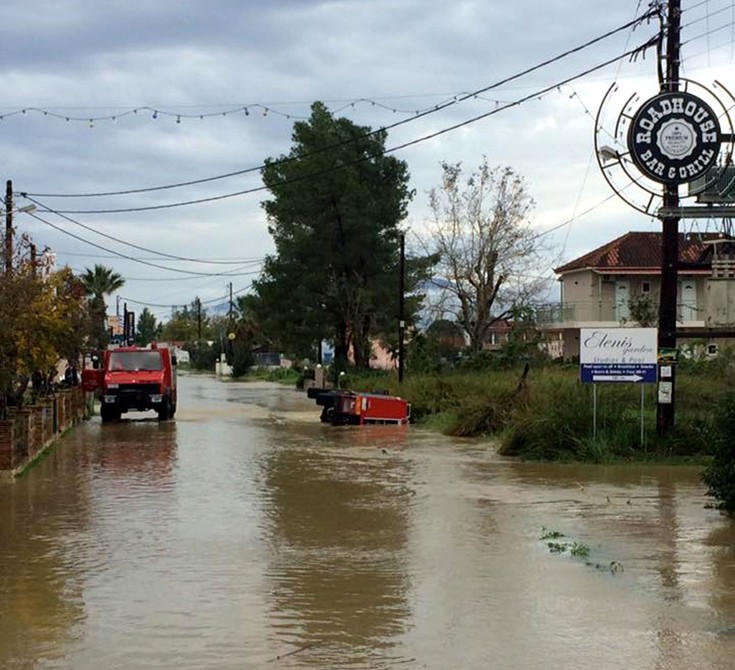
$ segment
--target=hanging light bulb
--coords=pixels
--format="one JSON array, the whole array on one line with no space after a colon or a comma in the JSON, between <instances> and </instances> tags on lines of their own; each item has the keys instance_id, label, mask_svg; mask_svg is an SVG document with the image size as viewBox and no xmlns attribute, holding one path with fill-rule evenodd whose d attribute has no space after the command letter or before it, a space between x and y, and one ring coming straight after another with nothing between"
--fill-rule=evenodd
<instances>
[{"instance_id":1,"label":"hanging light bulb","mask_svg":"<svg viewBox=\"0 0 735 670\"><path fill-rule=\"evenodd\" d=\"M181 116L179 115L177 115L176 122L178 124L182 123L181 122Z\"/></svg>"},{"instance_id":2,"label":"hanging light bulb","mask_svg":"<svg viewBox=\"0 0 735 670\"><path fill-rule=\"evenodd\" d=\"M153 113L152 117L154 120L158 118L158 114L157 110L154 110Z\"/></svg>"},{"instance_id":3,"label":"hanging light bulb","mask_svg":"<svg viewBox=\"0 0 735 670\"><path fill-rule=\"evenodd\" d=\"M244 110L244 114L247 116L249 116L249 111L247 107L245 107Z\"/></svg>"}]
</instances>

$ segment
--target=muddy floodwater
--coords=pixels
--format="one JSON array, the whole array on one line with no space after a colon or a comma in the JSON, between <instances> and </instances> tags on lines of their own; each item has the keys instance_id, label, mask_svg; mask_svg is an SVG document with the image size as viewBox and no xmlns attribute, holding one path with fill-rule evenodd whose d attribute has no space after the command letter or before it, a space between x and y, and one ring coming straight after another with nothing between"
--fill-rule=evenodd
<instances>
[{"instance_id":1,"label":"muddy floodwater","mask_svg":"<svg viewBox=\"0 0 735 670\"><path fill-rule=\"evenodd\" d=\"M710 508L695 467L606 467L521 463L499 457L488 440L458 441L414 427L333 427L320 424L317 405L295 390L264 383L226 383L194 375L181 377L178 420L161 424L145 413L104 427L96 418L64 437L50 454L14 483L0 482L0 669L68 668L82 670L316 668L647 670L732 669L735 665L735 524Z\"/></svg>"}]
</instances>

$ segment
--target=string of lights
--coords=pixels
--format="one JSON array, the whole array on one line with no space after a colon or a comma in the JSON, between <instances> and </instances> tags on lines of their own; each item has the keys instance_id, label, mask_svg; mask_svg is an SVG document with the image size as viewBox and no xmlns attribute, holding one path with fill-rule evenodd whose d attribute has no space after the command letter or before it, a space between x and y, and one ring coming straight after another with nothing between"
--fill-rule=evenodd
<instances>
[{"instance_id":1,"label":"string of lights","mask_svg":"<svg viewBox=\"0 0 735 670\"><path fill-rule=\"evenodd\" d=\"M256 116L267 117L271 115L296 120L308 120L308 115L279 111L278 106L296 105L308 107L311 103L307 101L296 102L254 103L224 106L215 110L204 112L183 111L184 107L174 108L143 106L126 108L114 113L99 115L90 114L78 115L63 113L61 108L26 107L6 112L0 113L0 121L15 117L37 115L70 122L83 122L94 128L96 123L107 122L116 122L127 117L135 116L155 120L162 118L174 119L176 124L181 124L185 120L200 120L238 116ZM330 113L335 114L362 106L381 109L392 113L415 116L428 112L445 103L448 99L453 101L468 93L460 92L451 94L432 94L443 98L442 102L425 107L411 109L392 106L379 100L362 97L345 102L341 100L337 107L334 101L325 101ZM432 95L424 93L414 96L420 99ZM206 109L206 105L186 107L190 108ZM500 104L504 100L485 100Z\"/></svg>"},{"instance_id":2,"label":"string of lights","mask_svg":"<svg viewBox=\"0 0 735 670\"><path fill-rule=\"evenodd\" d=\"M498 81L468 93L454 97L441 104L435 105L410 117L334 144L325 146L308 154L295 157L285 157L272 163L277 164L289 162L313 155L326 152L345 145L351 144L367 137L390 130L471 99L475 99L489 91L499 88L590 47L620 32L642 23L658 15L658 10L654 8L626 23L601 35ZM91 193L35 193L31 192L21 194L37 197L55 198L82 197L96 197L126 195L170 189L196 185L261 171L265 165L261 164L255 166L210 177L171 184L136 189ZM497 101L494 108L499 109L519 104ZM608 62L614 62L631 54L627 53ZM242 195L242 192L226 196ZM142 211L128 209L120 211Z\"/></svg>"},{"instance_id":3,"label":"string of lights","mask_svg":"<svg viewBox=\"0 0 735 670\"><path fill-rule=\"evenodd\" d=\"M539 99L560 87L625 58L631 57L656 44L657 36L641 45L553 84L501 106L496 107L484 113L398 145L385 149L383 154L390 154L432 139L479 121L532 100ZM102 214L125 213L160 210L213 202L267 190L265 185L228 193L190 200L154 205L120 208L73 210L51 210L57 214ZM309 180L362 163L372 158L373 157L362 157L311 173L285 180L280 184L285 185ZM27 193L22 192L21 196L35 202Z\"/></svg>"}]
</instances>

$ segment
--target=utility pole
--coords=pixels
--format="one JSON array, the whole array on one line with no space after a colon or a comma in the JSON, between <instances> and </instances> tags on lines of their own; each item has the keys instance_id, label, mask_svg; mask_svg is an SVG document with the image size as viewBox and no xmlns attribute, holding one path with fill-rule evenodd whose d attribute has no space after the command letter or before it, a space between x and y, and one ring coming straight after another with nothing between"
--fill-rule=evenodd
<instances>
[{"instance_id":1,"label":"utility pole","mask_svg":"<svg viewBox=\"0 0 735 670\"><path fill-rule=\"evenodd\" d=\"M399 275L398 302L398 379L399 383L403 383L404 371L404 348L405 326L404 312L405 274L405 235L401 232L400 237Z\"/></svg>"},{"instance_id":2,"label":"utility pole","mask_svg":"<svg viewBox=\"0 0 735 670\"><path fill-rule=\"evenodd\" d=\"M196 299L197 307L197 335L198 341L201 341L202 335L202 326L201 305L201 301L198 295Z\"/></svg>"},{"instance_id":3,"label":"utility pole","mask_svg":"<svg viewBox=\"0 0 735 670\"><path fill-rule=\"evenodd\" d=\"M13 195L12 180L7 180L6 184L5 207L5 271L9 276L12 272L13 248Z\"/></svg>"},{"instance_id":4,"label":"utility pole","mask_svg":"<svg viewBox=\"0 0 735 670\"><path fill-rule=\"evenodd\" d=\"M228 317L231 324L233 315L233 285L231 281L229 284L229 304Z\"/></svg>"},{"instance_id":5,"label":"utility pole","mask_svg":"<svg viewBox=\"0 0 735 670\"><path fill-rule=\"evenodd\" d=\"M661 218L662 224L662 255L658 342L659 349L676 349L678 267L679 257L679 216L666 216ZM668 7L666 38L666 70L665 79L661 87L661 92L677 92L679 88L681 13L680 0L669 0ZM657 407L657 434L664 435L674 427L675 407L675 365L659 366L658 402ZM678 184L664 184L663 209L670 211L679 206L679 197ZM665 378L661 376L664 371L668 374Z\"/></svg>"}]
</instances>

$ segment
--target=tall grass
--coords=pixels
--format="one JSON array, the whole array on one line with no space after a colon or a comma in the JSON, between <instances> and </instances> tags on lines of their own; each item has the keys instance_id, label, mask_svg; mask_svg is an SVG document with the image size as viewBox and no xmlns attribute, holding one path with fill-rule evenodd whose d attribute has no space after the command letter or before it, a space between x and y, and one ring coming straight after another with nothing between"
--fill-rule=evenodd
<instances>
[{"instance_id":1,"label":"tall grass","mask_svg":"<svg viewBox=\"0 0 735 670\"><path fill-rule=\"evenodd\" d=\"M710 453L713 437L717 431L712 410L731 389L731 374L695 374L686 369L678 371L676 429L664 440L656 436L656 388L652 385L644 387L643 442L641 445L641 386L629 384L601 384L597 386L597 414L595 431L593 416L593 385L579 382L577 368L548 365L533 368L519 389L522 369L513 370L409 375L400 386L392 374L351 379L351 387L362 390L382 388L408 399L412 404L412 418L441 427L443 432L458 436L496 435L500 441L502 453L528 459L559 460L579 460L603 463L628 459L701 455Z\"/></svg>"}]
</instances>

